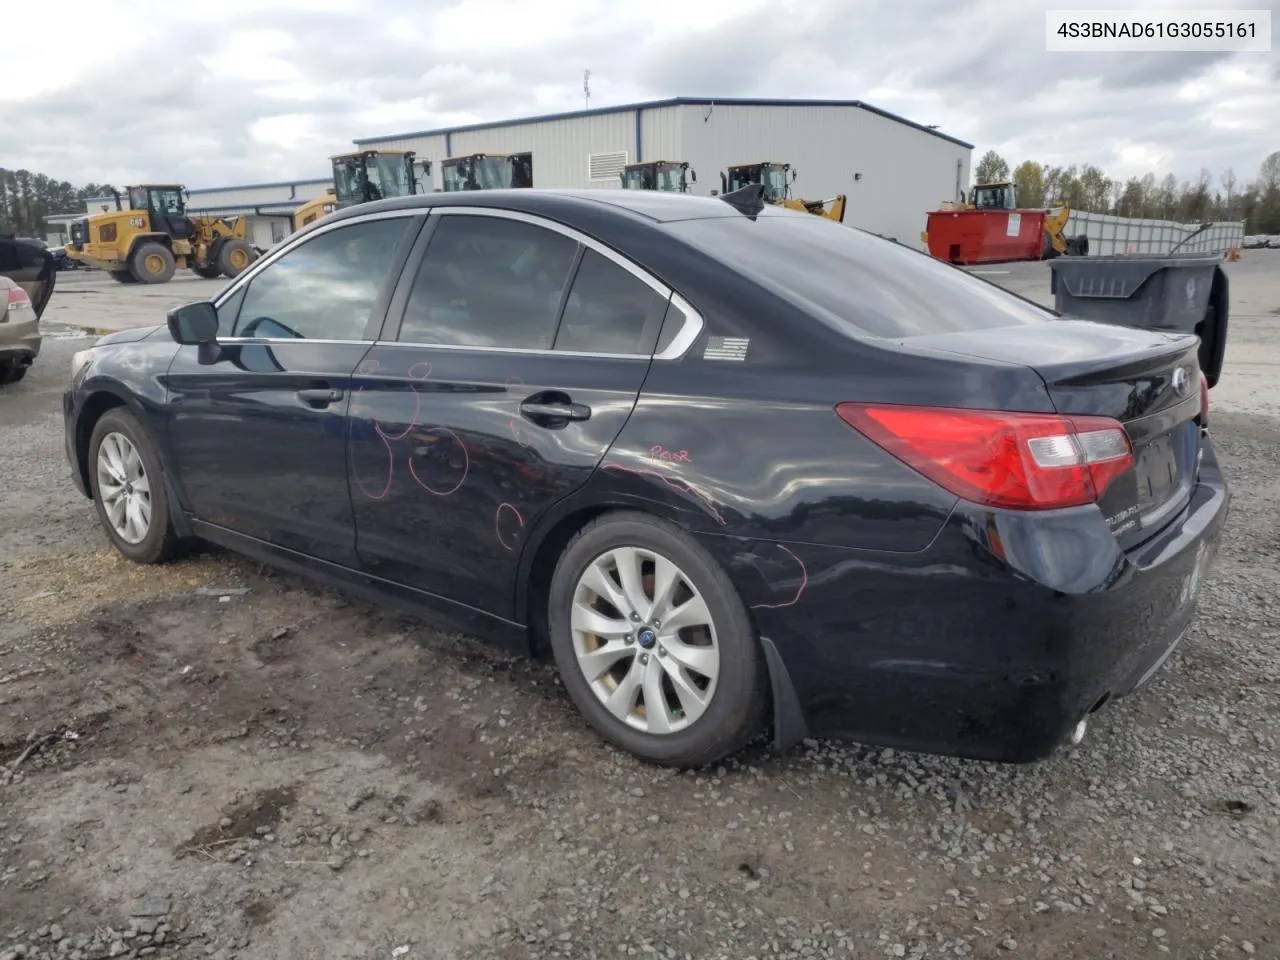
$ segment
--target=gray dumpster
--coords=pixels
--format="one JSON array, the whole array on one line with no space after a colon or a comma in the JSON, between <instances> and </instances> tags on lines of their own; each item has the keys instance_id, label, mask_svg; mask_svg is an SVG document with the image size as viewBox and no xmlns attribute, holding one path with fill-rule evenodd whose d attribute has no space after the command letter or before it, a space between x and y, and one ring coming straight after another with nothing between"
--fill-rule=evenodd
<instances>
[{"instance_id":1,"label":"gray dumpster","mask_svg":"<svg viewBox=\"0 0 1280 960\"><path fill-rule=\"evenodd\" d=\"M1058 258L1051 261L1051 289L1057 310L1064 315L1100 322L1165 332L1194 333L1202 339L1198 359L1211 387L1217 384L1224 358L1228 321L1228 280L1220 254L1178 254L1167 257L1114 255L1077 258Z\"/></svg>"}]
</instances>

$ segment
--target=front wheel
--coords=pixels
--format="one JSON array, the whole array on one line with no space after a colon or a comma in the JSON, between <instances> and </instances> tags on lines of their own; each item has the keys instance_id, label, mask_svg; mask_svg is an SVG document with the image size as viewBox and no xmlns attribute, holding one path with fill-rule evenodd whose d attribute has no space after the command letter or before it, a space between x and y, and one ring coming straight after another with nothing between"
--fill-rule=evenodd
<instances>
[{"instance_id":1,"label":"front wheel","mask_svg":"<svg viewBox=\"0 0 1280 960\"><path fill-rule=\"evenodd\" d=\"M176 267L175 257L169 249L158 243L148 242L140 245L134 252L130 259L130 272L139 283L156 284L169 282L173 277Z\"/></svg>"},{"instance_id":2,"label":"front wheel","mask_svg":"<svg viewBox=\"0 0 1280 960\"><path fill-rule=\"evenodd\" d=\"M761 729L767 705L767 670L744 605L723 570L698 543L674 525L639 512L608 514L584 528L568 545L553 575L549 608L550 638L559 673L572 700L604 739L648 762L677 767L704 767L741 748Z\"/></svg>"},{"instance_id":3,"label":"front wheel","mask_svg":"<svg viewBox=\"0 0 1280 960\"><path fill-rule=\"evenodd\" d=\"M163 476L154 444L135 416L124 408L108 410L96 423L89 442L89 481L99 520L115 548L128 559L147 564L163 562L172 556L177 543L177 536L172 524Z\"/></svg>"},{"instance_id":4,"label":"front wheel","mask_svg":"<svg viewBox=\"0 0 1280 960\"><path fill-rule=\"evenodd\" d=\"M253 250L247 242L233 238L223 242L218 249L216 262L221 272L229 279L234 279L250 265L255 258Z\"/></svg>"}]
</instances>

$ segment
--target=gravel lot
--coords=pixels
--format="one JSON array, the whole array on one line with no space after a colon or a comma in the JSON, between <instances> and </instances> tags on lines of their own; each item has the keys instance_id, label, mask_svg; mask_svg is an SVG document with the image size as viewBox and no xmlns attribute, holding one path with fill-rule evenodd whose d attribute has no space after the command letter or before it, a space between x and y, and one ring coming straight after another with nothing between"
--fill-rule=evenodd
<instances>
[{"instance_id":1,"label":"gravel lot","mask_svg":"<svg viewBox=\"0 0 1280 960\"><path fill-rule=\"evenodd\" d=\"M1231 272L1233 312L1227 371L1214 396L1213 432L1236 497L1229 531L1189 639L1149 689L1098 714L1084 743L1036 766L1002 767L814 741L784 759L756 746L723 767L694 775L654 771L600 744L569 706L550 667L517 660L221 553L207 552L163 568L136 568L108 551L89 504L73 491L64 459L59 401L71 353L89 343L58 324L117 325L157 321L164 306L206 294L206 284L188 282L149 292L79 275L54 295L45 350L25 382L0 392L0 426L10 454L0 462L4 531L0 540L0 960L137 956L245 958L802 957L1280 957L1280 489L1280 254L1247 250ZM1043 298L1048 288L1043 264L992 269L990 279Z\"/></svg>"}]
</instances>

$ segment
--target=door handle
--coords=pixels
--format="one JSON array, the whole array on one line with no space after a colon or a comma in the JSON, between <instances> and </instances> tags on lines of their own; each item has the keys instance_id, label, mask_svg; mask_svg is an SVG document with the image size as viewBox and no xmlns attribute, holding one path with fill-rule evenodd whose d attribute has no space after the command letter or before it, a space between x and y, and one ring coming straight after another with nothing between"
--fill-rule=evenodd
<instances>
[{"instance_id":1,"label":"door handle","mask_svg":"<svg viewBox=\"0 0 1280 960\"><path fill-rule=\"evenodd\" d=\"M295 395L302 401L308 405L318 409L324 408L335 402L342 400L345 395L344 390L325 388L299 389Z\"/></svg>"},{"instance_id":2,"label":"door handle","mask_svg":"<svg viewBox=\"0 0 1280 960\"><path fill-rule=\"evenodd\" d=\"M591 408L583 404L575 403L542 403L526 401L520 404L520 414L535 423L546 420L556 420L585 421L591 417Z\"/></svg>"}]
</instances>

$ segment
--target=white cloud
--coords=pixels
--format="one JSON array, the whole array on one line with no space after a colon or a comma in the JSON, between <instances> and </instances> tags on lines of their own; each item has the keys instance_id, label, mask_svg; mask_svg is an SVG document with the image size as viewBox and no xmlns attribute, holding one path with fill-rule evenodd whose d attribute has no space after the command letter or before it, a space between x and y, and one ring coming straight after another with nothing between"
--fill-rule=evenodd
<instances>
[{"instance_id":1,"label":"white cloud","mask_svg":"<svg viewBox=\"0 0 1280 960\"><path fill-rule=\"evenodd\" d=\"M6 45L6 83L0 86L0 156L7 167L24 167L76 182L179 179L194 187L327 175L329 155L350 148L352 138L581 108L583 69L591 69L592 107L669 96L859 98L978 144L976 154L994 148L1013 164L1028 158L1059 164L1093 162L1117 179L1152 172L1194 179L1202 168L1252 178L1266 155L1280 146L1280 62L1274 54L1049 54L1044 51L1044 8L1062 3L1012 0L748 0L735 4L690 0L674 5L616 4L598 0L362 0L220 0L216 3L174 4L169 0L62 0L54 18L40 5L9 3L4 32L23 41ZM1143 7L1258 7L1258 0L1143 0ZM1116 7L1114 0L1089 0L1088 7Z\"/></svg>"}]
</instances>

